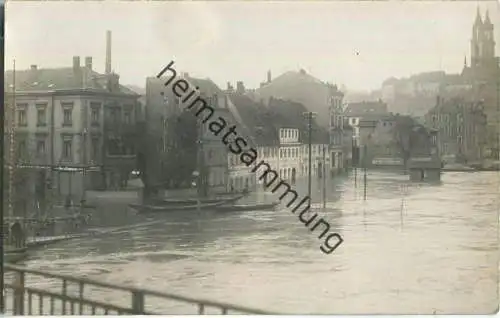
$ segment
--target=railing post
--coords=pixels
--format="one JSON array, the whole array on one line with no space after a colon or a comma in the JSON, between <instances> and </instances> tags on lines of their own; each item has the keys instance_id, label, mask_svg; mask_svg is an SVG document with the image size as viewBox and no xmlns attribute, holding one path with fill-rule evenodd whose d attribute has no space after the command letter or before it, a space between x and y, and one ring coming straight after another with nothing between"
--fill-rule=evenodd
<instances>
[{"instance_id":1,"label":"railing post","mask_svg":"<svg viewBox=\"0 0 500 318\"><path fill-rule=\"evenodd\" d=\"M132 292L132 308L135 314L137 314L142 315L144 312L144 296L143 292L135 290L133 291Z\"/></svg>"},{"instance_id":2,"label":"railing post","mask_svg":"<svg viewBox=\"0 0 500 318\"><path fill-rule=\"evenodd\" d=\"M62 304L62 315L66 315L66 305L67 287L67 283L66 279L63 279L62 286L62 297L63 295Z\"/></svg>"},{"instance_id":3,"label":"railing post","mask_svg":"<svg viewBox=\"0 0 500 318\"><path fill-rule=\"evenodd\" d=\"M83 308L84 296L83 298L84 290L84 283L81 281L80 280L79 287L79 301L80 299L79 308L79 314L82 315L83 315Z\"/></svg>"},{"instance_id":4,"label":"railing post","mask_svg":"<svg viewBox=\"0 0 500 318\"><path fill-rule=\"evenodd\" d=\"M13 307L14 315L24 315L24 299L25 277L25 273L22 271L16 271L15 275L15 279L14 286L15 284L13 301L14 305Z\"/></svg>"}]
</instances>

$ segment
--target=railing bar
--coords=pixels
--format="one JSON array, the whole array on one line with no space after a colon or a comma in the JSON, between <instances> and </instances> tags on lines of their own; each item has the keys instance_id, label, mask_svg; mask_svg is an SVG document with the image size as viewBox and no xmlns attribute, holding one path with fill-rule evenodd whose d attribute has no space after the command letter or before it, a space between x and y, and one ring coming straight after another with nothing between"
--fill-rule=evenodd
<instances>
[{"instance_id":1,"label":"railing bar","mask_svg":"<svg viewBox=\"0 0 500 318\"><path fill-rule=\"evenodd\" d=\"M64 278L63 280L62 285L62 296L67 296L67 282ZM65 297L63 298L62 299L62 315L66 315L66 301Z\"/></svg>"},{"instance_id":2,"label":"railing bar","mask_svg":"<svg viewBox=\"0 0 500 318\"><path fill-rule=\"evenodd\" d=\"M94 306L100 308L108 308L108 310L120 310L127 313L135 313L131 308L126 308L118 306L113 304L109 304L102 302L87 299L83 299L84 304L91 306ZM45 294L45 296L51 296L57 299L63 299L69 302L74 302L76 303L80 301L80 299L75 297L69 296L63 296L59 294L52 292L34 288L30 287L25 289L25 291L30 291L36 294ZM16 287L9 284L5 284L5 287L10 288Z\"/></svg>"},{"instance_id":3,"label":"railing bar","mask_svg":"<svg viewBox=\"0 0 500 318\"><path fill-rule=\"evenodd\" d=\"M38 294L39 298L39 315L43 315L43 294L41 293Z\"/></svg>"},{"instance_id":4,"label":"railing bar","mask_svg":"<svg viewBox=\"0 0 500 318\"><path fill-rule=\"evenodd\" d=\"M32 299L33 293L30 291L28 291L28 315L32 315Z\"/></svg>"},{"instance_id":5,"label":"railing bar","mask_svg":"<svg viewBox=\"0 0 500 318\"><path fill-rule=\"evenodd\" d=\"M54 314L54 300L55 300L53 296L50 296L50 315L53 316Z\"/></svg>"},{"instance_id":6,"label":"railing bar","mask_svg":"<svg viewBox=\"0 0 500 318\"><path fill-rule=\"evenodd\" d=\"M11 271L25 274L29 273L41 276L63 279L63 295L56 294L55 299L62 299L62 307L63 315L66 314L66 302L71 300L73 303L80 302L77 298L67 298L67 284L70 282L76 282L77 284L88 283L96 286L107 287L116 290L134 291L145 295L152 296L189 303L199 306L199 309L205 311L205 306L212 306L226 309L226 311L231 310L252 314L271 314L271 312L262 311L244 307L207 300L191 298L178 295L127 287L118 285L118 286L88 279L82 279L69 276L43 272L43 271L27 269L23 267L13 266L7 263L4 267L6 272ZM117 307L124 313L131 313L134 311L129 308L123 308ZM79 305L92 304L91 300L85 300ZM47 297L49 295L46 291L42 290L43 295L41 297L43 303L43 297ZM36 294L39 292L34 289L30 290ZM98 307L102 307L102 305L97 305ZM199 305L203 303L203 307ZM42 312L43 310L43 304L42 305ZM28 290L26 287L24 290Z\"/></svg>"},{"instance_id":7,"label":"railing bar","mask_svg":"<svg viewBox=\"0 0 500 318\"><path fill-rule=\"evenodd\" d=\"M96 306L92 305L92 315L95 315L96 311Z\"/></svg>"},{"instance_id":8,"label":"railing bar","mask_svg":"<svg viewBox=\"0 0 500 318\"><path fill-rule=\"evenodd\" d=\"M204 313L204 305L203 303L199 303L198 306L198 313L199 315L203 315Z\"/></svg>"},{"instance_id":9,"label":"railing bar","mask_svg":"<svg viewBox=\"0 0 500 318\"><path fill-rule=\"evenodd\" d=\"M83 299L84 287L84 283L82 282L80 282L79 287L79 294L80 298L79 309L79 315L82 315L83 313Z\"/></svg>"},{"instance_id":10,"label":"railing bar","mask_svg":"<svg viewBox=\"0 0 500 318\"><path fill-rule=\"evenodd\" d=\"M207 305L219 307L226 307L233 310L247 313L260 314L272 314L269 312L228 304L220 303L202 299L196 299L182 296L154 291L144 290L106 283L95 280L84 278L77 278L65 275L51 273L15 266L9 264L4 266L4 271L20 271L37 275L65 280L78 283L81 282L110 289L129 291L139 291L152 296L165 298L169 298L173 300L177 300L189 303L197 303L202 302Z\"/></svg>"},{"instance_id":11,"label":"railing bar","mask_svg":"<svg viewBox=\"0 0 500 318\"><path fill-rule=\"evenodd\" d=\"M12 309L13 315L19 315L19 313L17 313L16 298L16 286L13 286L12 289Z\"/></svg>"}]
</instances>

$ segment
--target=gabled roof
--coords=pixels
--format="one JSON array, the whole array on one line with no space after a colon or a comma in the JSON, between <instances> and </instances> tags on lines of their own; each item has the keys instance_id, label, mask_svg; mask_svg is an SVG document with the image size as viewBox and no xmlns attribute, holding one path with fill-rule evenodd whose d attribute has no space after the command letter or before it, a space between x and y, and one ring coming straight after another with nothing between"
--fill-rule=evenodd
<instances>
[{"instance_id":1,"label":"gabled roof","mask_svg":"<svg viewBox=\"0 0 500 318\"><path fill-rule=\"evenodd\" d=\"M25 92L60 90L66 90L83 89L94 90L98 92L108 92L107 85L108 76L96 72L85 67L80 67L76 69L69 67L63 68L32 69L28 70L16 70L15 74L16 86L16 91ZM13 91L13 80L14 74L12 70L5 73L5 92ZM139 94L120 84L118 93L133 95ZM112 74L114 77L119 75Z\"/></svg>"},{"instance_id":2,"label":"gabled roof","mask_svg":"<svg viewBox=\"0 0 500 318\"><path fill-rule=\"evenodd\" d=\"M303 70L302 69L298 71L288 71L282 74L275 78L270 82L265 84L262 88L264 87L278 85L294 86L298 83L302 83L306 82L320 84L324 84L322 81L312 76Z\"/></svg>"},{"instance_id":3,"label":"gabled roof","mask_svg":"<svg viewBox=\"0 0 500 318\"><path fill-rule=\"evenodd\" d=\"M261 146L279 144L279 129L284 128L299 129L299 141L305 142L307 134L307 123L303 113L308 110L302 104L294 102L273 98L269 99L269 105L267 106L262 103L257 103L247 96L233 92L229 94L231 100L238 111L246 127L248 127L257 144ZM328 143L328 132L317 124L313 119L313 143Z\"/></svg>"},{"instance_id":4,"label":"gabled roof","mask_svg":"<svg viewBox=\"0 0 500 318\"><path fill-rule=\"evenodd\" d=\"M362 101L364 102L352 103L348 104L345 111L345 115L349 117L363 117L384 116L388 114L387 104L381 101Z\"/></svg>"},{"instance_id":5,"label":"gabled roof","mask_svg":"<svg viewBox=\"0 0 500 318\"><path fill-rule=\"evenodd\" d=\"M215 94L221 95L223 92L210 78L203 79L191 77L186 77L186 80L192 85L199 87L199 91L209 96L213 96Z\"/></svg>"}]
</instances>

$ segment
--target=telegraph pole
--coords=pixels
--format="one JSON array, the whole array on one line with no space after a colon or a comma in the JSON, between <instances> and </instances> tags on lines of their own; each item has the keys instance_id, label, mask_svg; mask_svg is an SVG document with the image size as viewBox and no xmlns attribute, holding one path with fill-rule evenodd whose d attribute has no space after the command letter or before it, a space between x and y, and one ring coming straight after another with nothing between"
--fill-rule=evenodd
<instances>
[{"instance_id":1,"label":"telegraph pole","mask_svg":"<svg viewBox=\"0 0 500 318\"><path fill-rule=\"evenodd\" d=\"M3 163L0 169L0 178L2 185L0 193L0 218L2 221L2 234L4 233L4 203L4 168ZM2 52L2 56L4 56L4 27L5 23L4 4L3 1L0 5L0 49ZM5 105L3 101L3 109L0 113L0 119L2 123L0 130L1 137L0 152L1 158L4 158L4 143L5 145L4 137L5 109ZM4 314L4 300L5 296L4 287L4 281L3 277L0 281L0 288L2 291L2 295L0 298L0 313ZM0 255L4 255L4 244L5 240L2 235L2 241L0 243ZM0 62L0 72L4 75L4 58ZM0 269L1 273L4 273L4 262L2 261L0 265ZM4 78L3 75L0 83L1 87L5 87Z\"/></svg>"},{"instance_id":2,"label":"telegraph pole","mask_svg":"<svg viewBox=\"0 0 500 318\"><path fill-rule=\"evenodd\" d=\"M312 112L304 112L303 115L306 116L307 121L308 133L308 195L311 201L312 192L311 188L312 182L312 121L316 113Z\"/></svg>"},{"instance_id":3,"label":"telegraph pole","mask_svg":"<svg viewBox=\"0 0 500 318\"><path fill-rule=\"evenodd\" d=\"M366 202L367 192L367 161L366 163L367 155L367 146L365 143L364 147L363 156L364 176L364 199Z\"/></svg>"},{"instance_id":4,"label":"telegraph pole","mask_svg":"<svg viewBox=\"0 0 500 318\"><path fill-rule=\"evenodd\" d=\"M14 184L15 160L15 145L14 147L15 139L16 111L16 76L15 59L13 62L13 93L11 109L10 123L9 146L9 180L8 207L8 217L11 218L13 217L13 211L14 189Z\"/></svg>"},{"instance_id":5,"label":"telegraph pole","mask_svg":"<svg viewBox=\"0 0 500 318\"><path fill-rule=\"evenodd\" d=\"M356 188L357 186L357 168L359 160L359 152L357 149L357 145L356 140L354 137L353 140L352 145L353 143L352 150L352 156L351 154L352 159L351 159L354 170L354 184Z\"/></svg>"},{"instance_id":6,"label":"telegraph pole","mask_svg":"<svg viewBox=\"0 0 500 318\"><path fill-rule=\"evenodd\" d=\"M326 146L323 146L323 184L323 208L326 209Z\"/></svg>"}]
</instances>

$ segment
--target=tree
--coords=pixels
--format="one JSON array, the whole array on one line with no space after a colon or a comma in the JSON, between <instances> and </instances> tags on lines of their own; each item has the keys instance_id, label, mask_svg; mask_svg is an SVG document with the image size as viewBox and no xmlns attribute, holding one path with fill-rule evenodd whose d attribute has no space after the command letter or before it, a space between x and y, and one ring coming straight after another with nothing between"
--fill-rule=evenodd
<instances>
[{"instance_id":1,"label":"tree","mask_svg":"<svg viewBox=\"0 0 500 318\"><path fill-rule=\"evenodd\" d=\"M416 124L413 117L396 114L394 118L393 132L394 144L402 159L405 167L407 166L407 163L411 156L412 146L412 135L413 129Z\"/></svg>"}]
</instances>

